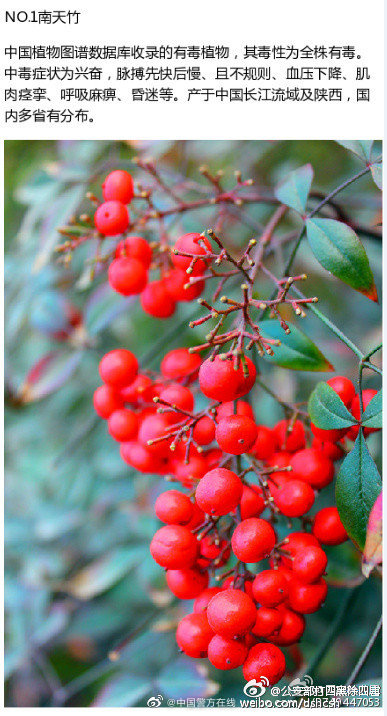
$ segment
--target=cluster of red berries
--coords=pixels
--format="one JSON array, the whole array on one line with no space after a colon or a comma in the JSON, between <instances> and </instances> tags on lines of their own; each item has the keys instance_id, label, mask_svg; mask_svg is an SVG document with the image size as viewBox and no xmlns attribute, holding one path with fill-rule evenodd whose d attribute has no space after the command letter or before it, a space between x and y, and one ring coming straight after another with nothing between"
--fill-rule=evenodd
<instances>
[{"instance_id":1,"label":"cluster of red berries","mask_svg":"<svg viewBox=\"0 0 387 716\"><path fill-rule=\"evenodd\" d=\"M163 253L160 259L160 278L149 280L149 272L151 268L153 254L151 246L143 237L130 235L119 241L108 270L108 281L113 290L124 296L141 295L141 304L144 311L157 318L168 318L173 314L178 302L188 302L200 296L204 288L204 280L200 280L207 266L206 259L198 258L211 252L211 246L206 238L197 233L191 233L180 236L173 250L198 256L197 260L182 255ZM115 170L107 176L102 186L104 201L96 210L94 220L97 230L104 236L119 236L128 231L130 224L130 218L127 206L134 197L133 180L129 173L122 170ZM190 274L196 279L191 285L189 282Z\"/></svg>"},{"instance_id":2,"label":"cluster of red berries","mask_svg":"<svg viewBox=\"0 0 387 716\"><path fill-rule=\"evenodd\" d=\"M305 516L314 504L316 494L334 479L334 462L343 456L343 431L320 431L312 425L313 437L300 419L281 420L272 428L257 423L251 405L242 399L253 387L256 376L254 364L246 355L238 364L233 357L226 354L202 361L196 353L181 348L167 352L162 361L159 374L141 373L135 355L126 349L112 350L100 362L100 374L104 384L95 391L94 405L98 415L107 420L109 433L119 442L122 459L138 471L165 475L189 489L189 495L177 489L161 493L155 504L156 515L164 524L153 537L150 548L154 560L166 570L167 584L174 595L181 599L194 599L193 612L181 619L175 637L181 650L191 657L206 657L218 669L231 669L242 665L245 679L266 677L272 685L285 673L285 657L280 647L298 643L305 629L305 615L318 611L328 594L324 576L328 560L321 545L339 545L348 538L335 507L323 508L311 519ZM347 378L338 376L327 382L356 414L356 399L353 385ZM294 529L283 539L278 538L276 528L282 514L290 521L301 517L301 530ZM196 413L194 407L197 382L202 393L213 402L205 409ZM364 402L372 397L364 390ZM222 567L234 565L220 574Z\"/></svg>"},{"instance_id":3,"label":"cluster of red berries","mask_svg":"<svg viewBox=\"0 0 387 716\"><path fill-rule=\"evenodd\" d=\"M113 350L104 356L100 364L100 374L104 384L94 392L94 407L99 416L107 420L109 433L120 443L120 451L122 459L138 471L163 475L170 473L175 474L186 487L192 485L192 480L201 478L213 459L210 454L203 453L194 445L190 445L190 461L185 463L185 441L178 442L173 451L173 434L181 420L181 410L187 413L194 409L194 395L189 386L197 376L201 361L197 355L191 354L184 348L169 351L162 361L160 373L157 377L138 372L138 363L136 357L129 351L123 349ZM158 402L169 406L161 413ZM199 432L203 427L200 424L195 438L201 440Z\"/></svg>"},{"instance_id":4,"label":"cluster of red berries","mask_svg":"<svg viewBox=\"0 0 387 716\"><path fill-rule=\"evenodd\" d=\"M167 318L174 314L178 302L189 302L199 297L205 286L204 278L189 284L189 269L190 259L169 253L163 256L163 262L160 267L160 278L150 281L141 293L141 306L146 313L158 318ZM209 242L198 233L189 233L180 237L174 246L180 250L192 251L200 255L205 252L201 245L204 241L211 250ZM206 267L205 261L201 260L196 266L192 275L196 278L201 277Z\"/></svg>"},{"instance_id":5,"label":"cluster of red berries","mask_svg":"<svg viewBox=\"0 0 387 716\"><path fill-rule=\"evenodd\" d=\"M107 176L102 186L104 202L99 205L95 213L94 220L97 230L104 236L116 236L122 234L128 229L130 222L130 217L127 206L132 200L134 195L133 179L128 172L121 170L115 170Z\"/></svg>"},{"instance_id":6,"label":"cluster of red berries","mask_svg":"<svg viewBox=\"0 0 387 716\"><path fill-rule=\"evenodd\" d=\"M322 544L340 544L348 538L335 507L324 508L315 516L311 532L302 531L292 532L278 544L274 528L270 521L260 517L266 506L260 494L255 513L238 521L245 487L236 473L225 468L215 468L204 475L197 487L194 501L180 491L170 490L158 496L155 507L156 515L166 524L157 531L151 543L151 552L156 562L166 569L167 584L174 595L181 599L194 599L193 612L185 616L179 623L176 634L177 643L183 652L194 658L207 657L216 668L227 670L242 666L245 680L265 678L274 685L285 673L285 657L279 646L288 646L299 641L305 629L305 615L315 612L322 606L328 591L323 577L328 562ZM237 567L223 574L215 574L230 558L232 552L238 560ZM254 569L263 559L269 559L269 567L257 573L246 567L247 563ZM198 507L207 514L201 525L197 511ZM253 501L249 499L247 515L252 513ZM227 514L230 519L222 525L221 519Z\"/></svg>"}]
</instances>

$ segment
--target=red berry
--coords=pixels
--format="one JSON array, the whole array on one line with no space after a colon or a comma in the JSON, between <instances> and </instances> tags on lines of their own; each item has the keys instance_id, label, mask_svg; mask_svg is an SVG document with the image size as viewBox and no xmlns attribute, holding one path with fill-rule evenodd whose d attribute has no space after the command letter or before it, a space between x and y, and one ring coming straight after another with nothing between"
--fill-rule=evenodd
<instances>
[{"instance_id":1,"label":"red berry","mask_svg":"<svg viewBox=\"0 0 387 716\"><path fill-rule=\"evenodd\" d=\"M205 287L205 280L196 281L189 285L189 277L186 272L178 268L175 268L167 273L164 278L167 291L176 302L179 301L188 302L193 300L199 296L203 291Z\"/></svg>"},{"instance_id":2,"label":"red berry","mask_svg":"<svg viewBox=\"0 0 387 716\"><path fill-rule=\"evenodd\" d=\"M169 588L174 595L180 599L193 599L196 597L207 587L209 578L207 572L202 572L195 568L188 568L184 569L167 570L166 575L166 580Z\"/></svg>"},{"instance_id":3,"label":"red berry","mask_svg":"<svg viewBox=\"0 0 387 716\"><path fill-rule=\"evenodd\" d=\"M280 450L284 450L292 452L302 449L305 445L305 431L303 423L298 419L294 422L286 420L281 420L274 426L273 430L277 443L277 445Z\"/></svg>"},{"instance_id":4,"label":"red berry","mask_svg":"<svg viewBox=\"0 0 387 716\"><path fill-rule=\"evenodd\" d=\"M161 373L166 378L179 381L189 378L190 382L196 378L201 361L200 356L194 353L190 353L187 348L179 348L170 351L165 355L161 363Z\"/></svg>"},{"instance_id":5,"label":"red berry","mask_svg":"<svg viewBox=\"0 0 387 716\"><path fill-rule=\"evenodd\" d=\"M272 474L272 479L276 482L281 478L287 479L291 477L291 473L289 469L290 464L290 460L292 456L291 453L283 451L284 452L277 452L273 453L271 457L267 459L267 464L269 467L276 468ZM285 468L281 469L278 468Z\"/></svg>"},{"instance_id":6,"label":"red berry","mask_svg":"<svg viewBox=\"0 0 387 716\"><path fill-rule=\"evenodd\" d=\"M279 609L282 615L282 623L278 634L273 634L269 636L270 641L281 646L287 646L298 642L304 633L305 627L305 619L302 615L292 611L290 609L286 608L281 605Z\"/></svg>"},{"instance_id":7,"label":"red berry","mask_svg":"<svg viewBox=\"0 0 387 716\"><path fill-rule=\"evenodd\" d=\"M218 422L226 418L235 414L239 416L244 416L249 418L254 421L254 413L252 408L248 402L241 400L237 400L236 405L236 412L234 409L234 401L224 402L216 408L216 417Z\"/></svg>"},{"instance_id":8,"label":"red berry","mask_svg":"<svg viewBox=\"0 0 387 716\"><path fill-rule=\"evenodd\" d=\"M186 525L191 519L193 515L193 505L188 496L183 493L176 490L170 490L161 494L157 499L155 505L155 515L163 522L169 524Z\"/></svg>"},{"instance_id":9,"label":"red berry","mask_svg":"<svg viewBox=\"0 0 387 716\"><path fill-rule=\"evenodd\" d=\"M271 559L270 562L270 567L280 572L284 577L288 585L293 578L293 574L292 570L284 566L283 567L282 558L280 564L276 559L275 561ZM278 605L282 607L284 605Z\"/></svg>"},{"instance_id":10,"label":"red berry","mask_svg":"<svg viewBox=\"0 0 387 716\"><path fill-rule=\"evenodd\" d=\"M99 206L95 213L94 217L95 225L100 233L106 236L114 236L122 233L129 227L129 214L125 205L118 201L107 201Z\"/></svg>"},{"instance_id":11,"label":"red berry","mask_svg":"<svg viewBox=\"0 0 387 716\"><path fill-rule=\"evenodd\" d=\"M295 453L291 458L290 463L292 470L290 474L292 478L304 481L310 485L315 489L321 489L332 482L334 475L334 467L332 461L327 458L321 451L310 448L306 448Z\"/></svg>"},{"instance_id":12,"label":"red berry","mask_svg":"<svg viewBox=\"0 0 387 716\"><path fill-rule=\"evenodd\" d=\"M251 632L247 633L243 638L248 650L250 650L252 646L256 645L258 643L259 639Z\"/></svg>"},{"instance_id":13,"label":"red berry","mask_svg":"<svg viewBox=\"0 0 387 716\"><path fill-rule=\"evenodd\" d=\"M227 453L235 455L240 455L249 451L255 441L257 434L257 429L253 420L248 417L237 415L232 415L219 421L216 429L215 436L220 448Z\"/></svg>"},{"instance_id":14,"label":"red berry","mask_svg":"<svg viewBox=\"0 0 387 716\"><path fill-rule=\"evenodd\" d=\"M174 472L176 479L181 482L181 484L188 488L192 488L199 479L200 481L207 470L206 461L202 455L194 455L191 446L190 457L188 463L183 460L181 461L173 460Z\"/></svg>"},{"instance_id":15,"label":"red berry","mask_svg":"<svg viewBox=\"0 0 387 716\"><path fill-rule=\"evenodd\" d=\"M294 557L298 551L303 551L311 545L319 547L319 543L315 536L312 534L304 532L294 532L289 534L283 541L281 545L283 550L290 554L290 558L286 555L281 555L281 561L284 566L291 569L292 565L292 557Z\"/></svg>"},{"instance_id":16,"label":"red berry","mask_svg":"<svg viewBox=\"0 0 387 716\"><path fill-rule=\"evenodd\" d=\"M138 374L133 382L121 389L120 394L124 402L136 405L140 402L151 402L153 395L153 384L151 379L147 375Z\"/></svg>"},{"instance_id":17,"label":"red berry","mask_svg":"<svg viewBox=\"0 0 387 716\"><path fill-rule=\"evenodd\" d=\"M195 496L196 501L199 507L206 513L213 516L220 516L228 513L235 509L241 500L243 485L239 477L233 472L224 468L215 468L204 475L198 485Z\"/></svg>"},{"instance_id":18,"label":"red berry","mask_svg":"<svg viewBox=\"0 0 387 716\"><path fill-rule=\"evenodd\" d=\"M271 608L262 606L257 611L257 615L256 622L252 630L253 634L260 637L268 637L279 630L282 624L283 619L283 615L281 611L275 608Z\"/></svg>"},{"instance_id":19,"label":"red berry","mask_svg":"<svg viewBox=\"0 0 387 716\"><path fill-rule=\"evenodd\" d=\"M339 396L345 405L349 407L352 401L355 396L355 388L351 380L344 376L335 376L326 382Z\"/></svg>"},{"instance_id":20,"label":"red berry","mask_svg":"<svg viewBox=\"0 0 387 716\"><path fill-rule=\"evenodd\" d=\"M221 591L212 598L207 608L207 615L209 623L214 632L226 638L230 638L242 636L248 632L252 628L255 623L256 617L256 608L251 598L244 592L238 589L227 589Z\"/></svg>"},{"instance_id":21,"label":"red berry","mask_svg":"<svg viewBox=\"0 0 387 716\"><path fill-rule=\"evenodd\" d=\"M317 512L314 518L312 530L314 535L322 544L329 545L337 545L343 543L348 539L348 535L341 521L338 511L336 507L326 507Z\"/></svg>"},{"instance_id":22,"label":"red berry","mask_svg":"<svg viewBox=\"0 0 387 716\"><path fill-rule=\"evenodd\" d=\"M276 540L274 529L268 521L256 517L252 517L241 521L235 529L231 541L233 551L236 557L243 562L248 563L255 563L268 556L274 547Z\"/></svg>"},{"instance_id":23,"label":"red berry","mask_svg":"<svg viewBox=\"0 0 387 716\"><path fill-rule=\"evenodd\" d=\"M100 375L103 381L112 387L118 389L123 388L133 382L138 370L138 362L136 356L131 352L125 349L117 349L111 351L104 355L99 365L99 369Z\"/></svg>"},{"instance_id":24,"label":"red berry","mask_svg":"<svg viewBox=\"0 0 387 716\"><path fill-rule=\"evenodd\" d=\"M190 389L177 383L164 388L160 393L160 398L170 404L185 411L190 412L194 409L194 398ZM176 418L179 420L183 419L181 413L177 412L172 414ZM172 413L166 413L167 416L171 416Z\"/></svg>"},{"instance_id":25,"label":"red berry","mask_svg":"<svg viewBox=\"0 0 387 716\"><path fill-rule=\"evenodd\" d=\"M216 634L211 640L208 646L208 658L211 664L217 668L223 670L228 670L236 668L243 664L247 656L248 650L246 645L241 641L233 639L227 639L220 635Z\"/></svg>"},{"instance_id":26,"label":"red berry","mask_svg":"<svg viewBox=\"0 0 387 716\"><path fill-rule=\"evenodd\" d=\"M199 419L195 426L193 430L193 438L198 445L207 445L211 443L214 439L215 435L215 423L209 416L204 416Z\"/></svg>"},{"instance_id":27,"label":"red berry","mask_svg":"<svg viewBox=\"0 0 387 716\"><path fill-rule=\"evenodd\" d=\"M327 593L327 586L324 579L320 577L319 581L312 584L307 584L297 579L293 579L289 585L289 596L288 601L291 609L302 614L308 614L316 612L322 605L325 600Z\"/></svg>"},{"instance_id":28,"label":"red berry","mask_svg":"<svg viewBox=\"0 0 387 716\"><path fill-rule=\"evenodd\" d=\"M234 586L235 577L234 574L231 574L222 581L222 585L221 589L223 590L231 588L235 587ZM251 596L250 593L249 596Z\"/></svg>"},{"instance_id":29,"label":"red berry","mask_svg":"<svg viewBox=\"0 0 387 716\"><path fill-rule=\"evenodd\" d=\"M262 489L258 486L251 486L243 485L243 489L241 501L240 503L241 519L244 520L251 517L257 517L262 513L266 506Z\"/></svg>"},{"instance_id":30,"label":"red berry","mask_svg":"<svg viewBox=\"0 0 387 716\"><path fill-rule=\"evenodd\" d=\"M289 481L289 474L281 471L279 472L275 472L271 475L268 476L268 484L271 496L275 502L279 495L281 490Z\"/></svg>"},{"instance_id":31,"label":"red berry","mask_svg":"<svg viewBox=\"0 0 387 716\"><path fill-rule=\"evenodd\" d=\"M200 367L199 374L199 383L202 391L206 397L221 401L230 401L235 399L238 391L238 372L234 367L234 362L233 358L222 359L218 354L214 360L206 359Z\"/></svg>"},{"instance_id":32,"label":"red berry","mask_svg":"<svg viewBox=\"0 0 387 716\"><path fill-rule=\"evenodd\" d=\"M196 560L198 549L198 544L195 536L191 533L187 527L176 525L166 525L159 529L155 534L150 545L150 550L153 558L159 565L168 569L176 569L187 568L193 565Z\"/></svg>"},{"instance_id":33,"label":"red berry","mask_svg":"<svg viewBox=\"0 0 387 716\"><path fill-rule=\"evenodd\" d=\"M294 575L302 581L306 583L311 583L316 581L324 574L327 564L327 557L324 551L319 547L310 545L304 550L297 553L294 557L292 567Z\"/></svg>"},{"instance_id":34,"label":"red berry","mask_svg":"<svg viewBox=\"0 0 387 716\"><path fill-rule=\"evenodd\" d=\"M112 413L108 420L108 431L113 438L119 442L124 442L132 440L137 435L138 425L138 420L135 413L125 408L121 408Z\"/></svg>"},{"instance_id":35,"label":"red berry","mask_svg":"<svg viewBox=\"0 0 387 716\"><path fill-rule=\"evenodd\" d=\"M311 422L311 431L315 437L323 442L329 442L334 443L342 439L347 432L348 428L336 429L329 429L327 430L319 428Z\"/></svg>"},{"instance_id":36,"label":"red berry","mask_svg":"<svg viewBox=\"0 0 387 716\"><path fill-rule=\"evenodd\" d=\"M130 174L123 170L116 170L108 174L102 186L103 194L105 201L119 201L127 205L132 200L134 193L133 180Z\"/></svg>"},{"instance_id":37,"label":"red berry","mask_svg":"<svg viewBox=\"0 0 387 716\"><path fill-rule=\"evenodd\" d=\"M189 523L187 523L186 527L191 530L193 530L201 525L205 522L205 516L204 514L196 504L197 503L193 503L193 515Z\"/></svg>"},{"instance_id":38,"label":"red berry","mask_svg":"<svg viewBox=\"0 0 387 716\"><path fill-rule=\"evenodd\" d=\"M121 257L123 258L114 259L110 265L108 271L108 280L111 288L121 295L127 296L139 294L146 286L148 278L147 272L143 264L136 259Z\"/></svg>"},{"instance_id":39,"label":"red berry","mask_svg":"<svg viewBox=\"0 0 387 716\"><path fill-rule=\"evenodd\" d=\"M228 540L222 539L216 544L214 536L210 535L206 535L200 540L199 545L200 557L197 563L204 567L208 567L209 563L212 562L214 567L219 567L224 565L229 559L231 551Z\"/></svg>"},{"instance_id":40,"label":"red berry","mask_svg":"<svg viewBox=\"0 0 387 716\"><path fill-rule=\"evenodd\" d=\"M199 613L206 610L210 601L215 594L217 594L222 590L218 587L208 587L197 596L194 603L194 612Z\"/></svg>"},{"instance_id":41,"label":"red berry","mask_svg":"<svg viewBox=\"0 0 387 716\"><path fill-rule=\"evenodd\" d=\"M238 370L238 379L239 383L236 397L240 398L249 393L253 386L255 382L256 376L256 369L254 364L250 358L245 355L244 358L244 362L241 361Z\"/></svg>"},{"instance_id":42,"label":"red berry","mask_svg":"<svg viewBox=\"0 0 387 716\"><path fill-rule=\"evenodd\" d=\"M128 441L120 445L120 455L123 460L138 471L144 473L150 473L163 474L163 464L162 459L150 451L147 447L136 441Z\"/></svg>"},{"instance_id":43,"label":"red berry","mask_svg":"<svg viewBox=\"0 0 387 716\"><path fill-rule=\"evenodd\" d=\"M147 284L141 295L141 305L144 311L150 315L157 318L168 318L175 312L175 302L166 289L165 282L161 280L157 280Z\"/></svg>"},{"instance_id":44,"label":"red berry","mask_svg":"<svg viewBox=\"0 0 387 716\"><path fill-rule=\"evenodd\" d=\"M365 410L369 403L375 396L377 394L377 390L371 389L367 389L362 391L362 395L363 409ZM355 395L352 401L351 406L351 411L354 416L357 420L360 420L360 402L359 395Z\"/></svg>"},{"instance_id":45,"label":"red berry","mask_svg":"<svg viewBox=\"0 0 387 716\"><path fill-rule=\"evenodd\" d=\"M207 470L213 469L219 465L221 459L222 459L223 455L222 451L218 448L214 448L209 450L204 453L205 461L206 459Z\"/></svg>"},{"instance_id":46,"label":"red berry","mask_svg":"<svg viewBox=\"0 0 387 716\"><path fill-rule=\"evenodd\" d=\"M235 578L235 574L231 574L226 578L222 581L222 591L230 588L234 588L241 589L240 585L238 583L239 577ZM249 577L244 580L244 590L247 595L253 600L252 587L252 581Z\"/></svg>"},{"instance_id":47,"label":"red berry","mask_svg":"<svg viewBox=\"0 0 387 716\"><path fill-rule=\"evenodd\" d=\"M176 633L176 640L179 647L184 653L193 658L202 658L207 656L208 645L214 634L208 623L206 612L200 613L188 614L179 622Z\"/></svg>"},{"instance_id":48,"label":"red berry","mask_svg":"<svg viewBox=\"0 0 387 716\"><path fill-rule=\"evenodd\" d=\"M274 685L281 679L285 672L286 666L285 658L281 650L273 644L266 643L257 644L251 648L243 667L243 674L246 681L254 679L259 682L263 676L266 678L270 685Z\"/></svg>"},{"instance_id":49,"label":"red berry","mask_svg":"<svg viewBox=\"0 0 387 716\"><path fill-rule=\"evenodd\" d=\"M207 238L197 233L188 233L180 237L176 242L174 246L174 250L195 255L196 256L205 256L208 252L211 253L212 249L211 245ZM184 271L187 271L192 261L192 257L181 256L172 252L172 261L174 265ZM197 276L205 271L208 262L201 259L198 259L195 263L191 275Z\"/></svg>"},{"instance_id":50,"label":"red berry","mask_svg":"<svg viewBox=\"0 0 387 716\"><path fill-rule=\"evenodd\" d=\"M129 236L119 242L117 245L115 253L115 258L127 257L128 258L135 259L141 263L147 269L149 268L152 258L152 250L148 242L143 238L139 236Z\"/></svg>"},{"instance_id":51,"label":"red berry","mask_svg":"<svg viewBox=\"0 0 387 716\"><path fill-rule=\"evenodd\" d=\"M225 357L221 355L217 355L214 359L207 359L202 363L199 373L199 382L201 390L207 397L224 402L231 401L241 397L250 391L255 381L256 373L255 367L251 360L246 357L246 361L248 370L248 374L244 375L242 362L236 370L233 357Z\"/></svg>"},{"instance_id":52,"label":"red berry","mask_svg":"<svg viewBox=\"0 0 387 716\"><path fill-rule=\"evenodd\" d=\"M275 436L273 430L263 425L257 425L257 437L255 442L250 451L258 460L266 460L272 456L276 449L276 441Z\"/></svg>"},{"instance_id":53,"label":"red berry","mask_svg":"<svg viewBox=\"0 0 387 716\"><path fill-rule=\"evenodd\" d=\"M165 438L170 433L170 424L166 415L162 414L153 413L144 418L139 428L138 438L139 442L148 447L149 450L155 454L162 455L170 455L169 444L170 446L171 438ZM164 437L163 441L158 439Z\"/></svg>"},{"instance_id":54,"label":"red berry","mask_svg":"<svg viewBox=\"0 0 387 716\"><path fill-rule=\"evenodd\" d=\"M277 481L278 487L273 495L274 501L282 514L288 517L300 517L310 510L314 503L315 497L312 487L307 483L297 479L287 479L279 481L274 474L273 482Z\"/></svg>"},{"instance_id":55,"label":"red berry","mask_svg":"<svg viewBox=\"0 0 387 716\"><path fill-rule=\"evenodd\" d=\"M312 442L312 448L317 450L321 450L325 457L332 461L336 461L340 459L344 456L344 452L341 446L335 444L330 442L323 442L316 438L314 438Z\"/></svg>"},{"instance_id":56,"label":"red berry","mask_svg":"<svg viewBox=\"0 0 387 716\"><path fill-rule=\"evenodd\" d=\"M252 587L254 598L261 606L270 607L276 607L286 599L288 595L288 582L281 570L270 569L261 571L256 577L253 582Z\"/></svg>"},{"instance_id":57,"label":"red berry","mask_svg":"<svg viewBox=\"0 0 387 716\"><path fill-rule=\"evenodd\" d=\"M108 419L113 412L123 407L123 401L119 393L114 390L113 388L108 385L99 386L94 393L93 400L94 409L99 416L104 419Z\"/></svg>"}]
</instances>

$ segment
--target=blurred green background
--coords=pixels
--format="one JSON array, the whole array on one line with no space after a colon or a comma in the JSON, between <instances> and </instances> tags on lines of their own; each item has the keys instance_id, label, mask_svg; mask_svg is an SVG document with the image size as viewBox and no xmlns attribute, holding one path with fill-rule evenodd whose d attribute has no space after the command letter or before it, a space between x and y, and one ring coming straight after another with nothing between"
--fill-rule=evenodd
<instances>
[{"instance_id":1,"label":"blurred green background","mask_svg":"<svg viewBox=\"0 0 387 716\"><path fill-rule=\"evenodd\" d=\"M11 706L142 706L154 693L172 699L212 696L216 699L243 699L241 670L222 673L178 653L174 637L175 622L191 607L190 603L174 603L165 587L164 573L149 556L149 541L159 525L151 510L156 497L166 486L161 478L139 475L122 462L105 426L92 412L92 394L98 383L98 363L102 354L116 346L129 347L152 368L157 368L162 354L174 346L194 344L202 333L185 328L195 307L180 304L176 315L161 323L142 313L137 300L124 299L110 291L102 274L91 281L88 246L76 252L69 268L58 263L55 248L60 240L56 228L65 224L71 215L87 207L83 197L90 188L99 195L101 183L109 168L128 168L139 182L144 178L131 161L136 154L155 157L166 179L174 183L186 178L207 187L197 168L205 163L213 170L224 169L226 185L232 186L235 168L271 189L290 170L310 161L315 171L314 190L327 193L361 168L358 158L334 142L312 141L262 142L75 142L9 141L5 143L5 211L6 447L5 521L6 703ZM344 586L359 576L359 557L350 543L329 550L329 577L341 584L330 589L325 608L310 617L301 648L316 683L344 684L369 637L381 609L381 583L375 575L354 590ZM319 295L321 309L365 352L378 344L381 336L381 308L328 275L317 263L306 244L302 245L294 268L309 274L303 288L305 295ZM337 200L351 218L376 232L381 219L381 194L368 175L342 193ZM339 371L356 380L357 366L352 354L311 314L300 325ZM305 400L316 382L329 374L297 373L265 364L262 369L266 383L286 400ZM270 213L270 207L257 206L246 209L246 224L230 223L227 236L237 246L253 236ZM210 226L214 207L173 220L168 227L172 239L185 231L202 231ZM258 387L252 398L258 421L271 425L282 416L278 405ZM362 235L380 295L381 285L381 239ZM377 682L381 674L380 636L358 680ZM69 322L70 305L82 313L82 328L72 334ZM270 261L271 270L280 273L287 255L278 249ZM369 438L370 449L380 469L380 435ZM318 507L333 503L333 486L319 497ZM126 638L119 660L107 657ZM37 374L27 377L33 365L46 356ZM367 377L365 387L378 387L377 379ZM263 297L268 287L264 282L256 288ZM27 404L19 397L29 395Z\"/></svg>"}]
</instances>

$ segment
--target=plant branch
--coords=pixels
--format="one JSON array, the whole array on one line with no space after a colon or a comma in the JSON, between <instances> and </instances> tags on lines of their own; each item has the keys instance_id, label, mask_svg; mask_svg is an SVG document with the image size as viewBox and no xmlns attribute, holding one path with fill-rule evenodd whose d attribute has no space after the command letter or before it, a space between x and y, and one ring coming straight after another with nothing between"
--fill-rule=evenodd
<instances>
[{"instance_id":1,"label":"plant branch","mask_svg":"<svg viewBox=\"0 0 387 716\"><path fill-rule=\"evenodd\" d=\"M361 360L362 360L364 356L360 349L329 319L312 303L307 304L307 308L313 312L335 335ZM292 290L301 298L306 298L302 293L296 286L291 286Z\"/></svg>"},{"instance_id":2,"label":"plant branch","mask_svg":"<svg viewBox=\"0 0 387 716\"><path fill-rule=\"evenodd\" d=\"M375 161L369 164L364 168L360 171L341 184L335 189L327 195L325 197L308 215L308 218L312 218L315 214L319 212L321 208L331 201L334 197L353 183L370 172L373 165L381 162L381 155Z\"/></svg>"},{"instance_id":3,"label":"plant branch","mask_svg":"<svg viewBox=\"0 0 387 716\"><path fill-rule=\"evenodd\" d=\"M382 621L383 617L381 615L359 659L349 677L346 683L347 686L352 685L358 676L366 661L382 627Z\"/></svg>"}]
</instances>

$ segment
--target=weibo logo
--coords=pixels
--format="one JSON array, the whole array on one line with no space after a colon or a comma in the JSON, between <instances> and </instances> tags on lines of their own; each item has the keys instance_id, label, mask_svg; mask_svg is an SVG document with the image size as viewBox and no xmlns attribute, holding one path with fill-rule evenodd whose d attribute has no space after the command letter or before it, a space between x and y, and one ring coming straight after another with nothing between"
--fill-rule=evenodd
<instances>
[{"instance_id":1,"label":"weibo logo","mask_svg":"<svg viewBox=\"0 0 387 716\"><path fill-rule=\"evenodd\" d=\"M268 679L263 675L259 681L253 679L246 683L243 689L243 691L247 696L257 698L261 697L265 692L270 683Z\"/></svg>"}]
</instances>

